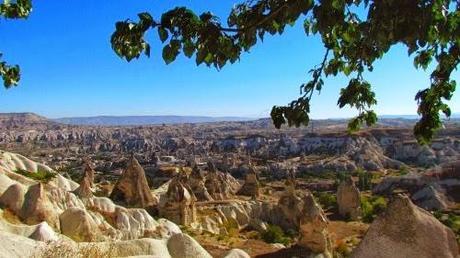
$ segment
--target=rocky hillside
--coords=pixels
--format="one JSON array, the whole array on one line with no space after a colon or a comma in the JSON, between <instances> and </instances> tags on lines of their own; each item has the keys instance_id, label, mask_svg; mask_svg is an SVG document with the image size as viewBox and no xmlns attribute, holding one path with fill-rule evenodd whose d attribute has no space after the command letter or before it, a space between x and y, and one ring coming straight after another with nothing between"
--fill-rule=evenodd
<instances>
[{"instance_id":1,"label":"rocky hillside","mask_svg":"<svg viewBox=\"0 0 460 258\"><path fill-rule=\"evenodd\" d=\"M4 129L13 130L18 129L16 130L33 129L45 129L56 126L58 124L46 118L33 113L0 113L0 128Z\"/></svg>"},{"instance_id":2,"label":"rocky hillside","mask_svg":"<svg viewBox=\"0 0 460 258\"><path fill-rule=\"evenodd\" d=\"M182 232L177 225L165 219L155 219L142 208L127 208L114 204L109 198L91 196L79 197L78 191L79 185L71 180L63 177L48 167L30 160L21 155L0 151L0 257L125 257L138 256L184 258L207 258L211 257L193 238ZM38 175L54 175L47 181L38 179Z\"/></svg>"},{"instance_id":3,"label":"rocky hillside","mask_svg":"<svg viewBox=\"0 0 460 258\"><path fill-rule=\"evenodd\" d=\"M242 117L220 117L198 116L95 116L93 117L73 117L53 119L53 121L65 124L76 125L86 125L109 126L122 126L129 125L133 126L146 125L177 124L190 123L208 123L212 122L233 121L242 121L251 120L253 119Z\"/></svg>"},{"instance_id":4,"label":"rocky hillside","mask_svg":"<svg viewBox=\"0 0 460 258\"><path fill-rule=\"evenodd\" d=\"M154 163L153 157L174 155L178 160L212 159L219 164L224 164L227 169L237 170L238 164L248 156L261 160L276 160L277 164L294 158L303 157L292 168L317 172L326 171L353 171L359 168L369 170L398 169L405 165L428 167L456 160L460 154L460 125L455 121L447 123L445 129L440 131L430 146L419 146L412 135L411 124L414 120L400 119L390 119L382 120L380 125L352 135L348 134L345 129L346 125L344 120L327 120L313 121L308 128L284 128L276 131L267 119L242 122L225 122L202 124L189 124L146 126L77 126L57 124L32 114L11 115L4 115L0 127L0 147L37 157L44 162L56 163L72 157L84 155L106 156L112 162L118 159L119 154L135 152L143 157L141 162L145 164ZM113 165L101 164L109 169ZM223 156L227 156L227 161L223 161ZM50 159L43 159L51 154Z\"/></svg>"}]
</instances>

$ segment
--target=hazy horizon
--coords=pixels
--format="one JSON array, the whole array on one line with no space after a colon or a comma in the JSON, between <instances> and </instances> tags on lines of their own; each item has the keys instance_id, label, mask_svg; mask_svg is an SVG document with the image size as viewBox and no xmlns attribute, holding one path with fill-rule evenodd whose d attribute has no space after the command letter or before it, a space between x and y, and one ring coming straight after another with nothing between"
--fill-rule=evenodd
<instances>
[{"instance_id":1,"label":"hazy horizon","mask_svg":"<svg viewBox=\"0 0 460 258\"><path fill-rule=\"evenodd\" d=\"M5 114L33 114L47 118L52 120L84 118L114 118L137 117L139 118L144 117L185 117L200 118L198 117L207 118L229 118L236 119L238 118L246 120L271 119L270 116L251 117L247 116L236 115L222 116L213 116L202 114L203 115L164 114L145 114L123 115L125 114L116 115L98 114L87 116L77 116L55 117L51 117L38 113L31 111L24 111L22 112L0 112L0 115ZM403 119L415 119L419 117L417 114L379 114L378 116L379 118L392 119L402 118ZM353 118L350 116L348 117L345 116L341 117L335 117L315 118L311 118L315 120L340 119L348 119ZM460 113L455 112L451 114L451 118L460 118Z\"/></svg>"}]
</instances>

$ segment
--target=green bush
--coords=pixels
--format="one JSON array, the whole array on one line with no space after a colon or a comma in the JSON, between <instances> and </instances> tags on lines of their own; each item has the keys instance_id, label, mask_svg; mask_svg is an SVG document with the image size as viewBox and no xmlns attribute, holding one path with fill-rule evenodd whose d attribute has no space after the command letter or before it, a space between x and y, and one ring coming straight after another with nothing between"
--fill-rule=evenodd
<instances>
[{"instance_id":1,"label":"green bush","mask_svg":"<svg viewBox=\"0 0 460 258\"><path fill-rule=\"evenodd\" d=\"M362 218L363 222L370 223L374 220L375 217L386 209L387 203L386 199L380 196L372 196L370 197L363 197L361 198L361 202Z\"/></svg>"},{"instance_id":2,"label":"green bush","mask_svg":"<svg viewBox=\"0 0 460 258\"><path fill-rule=\"evenodd\" d=\"M57 176L57 174L56 173L44 170L37 170L37 172L32 172L20 169L19 169L14 172L35 180L42 181L40 182L46 183L48 182Z\"/></svg>"},{"instance_id":3,"label":"green bush","mask_svg":"<svg viewBox=\"0 0 460 258\"><path fill-rule=\"evenodd\" d=\"M452 213L442 213L441 211L437 211L432 214L438 219L438 220L448 227L452 229L456 236L457 240L460 245L460 216Z\"/></svg>"},{"instance_id":4,"label":"green bush","mask_svg":"<svg viewBox=\"0 0 460 258\"><path fill-rule=\"evenodd\" d=\"M316 192L315 195L317 198L317 200L321 205L324 209L335 208L337 207L337 200L336 195L331 193L325 192Z\"/></svg>"},{"instance_id":5,"label":"green bush","mask_svg":"<svg viewBox=\"0 0 460 258\"><path fill-rule=\"evenodd\" d=\"M276 225L268 225L267 230L263 233L262 234L262 238L265 242L270 243L277 243L288 244L290 241L290 239L288 238L280 227Z\"/></svg>"}]
</instances>

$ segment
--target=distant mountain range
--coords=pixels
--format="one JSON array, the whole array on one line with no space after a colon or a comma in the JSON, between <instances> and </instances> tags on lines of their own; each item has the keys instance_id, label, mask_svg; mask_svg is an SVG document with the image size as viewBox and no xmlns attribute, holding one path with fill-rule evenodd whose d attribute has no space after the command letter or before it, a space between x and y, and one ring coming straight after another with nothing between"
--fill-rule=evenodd
<instances>
[{"instance_id":1,"label":"distant mountain range","mask_svg":"<svg viewBox=\"0 0 460 258\"><path fill-rule=\"evenodd\" d=\"M222 122L223 121L246 121L255 120L254 118L240 117L221 117L199 116L96 116L92 117L73 117L53 119L51 120L59 123L75 125L91 125L112 126L135 125L145 125L168 124L198 123Z\"/></svg>"},{"instance_id":2,"label":"distant mountain range","mask_svg":"<svg viewBox=\"0 0 460 258\"><path fill-rule=\"evenodd\" d=\"M39 125L48 125L59 126L59 124L79 125L102 126L127 126L150 125L173 124L196 123L226 122L247 121L257 121L272 125L271 118L262 118L262 119L243 117L222 117L200 116L105 116L83 117L74 117L51 119L32 113L0 113L0 128L29 127L33 128ZM389 126L413 125L419 117L414 115L383 115L379 117L379 124ZM338 118L336 119L329 119L311 120L317 123L333 123L331 124L341 123L346 124L349 118ZM458 122L460 118L460 113L454 113L451 117L452 120Z\"/></svg>"}]
</instances>

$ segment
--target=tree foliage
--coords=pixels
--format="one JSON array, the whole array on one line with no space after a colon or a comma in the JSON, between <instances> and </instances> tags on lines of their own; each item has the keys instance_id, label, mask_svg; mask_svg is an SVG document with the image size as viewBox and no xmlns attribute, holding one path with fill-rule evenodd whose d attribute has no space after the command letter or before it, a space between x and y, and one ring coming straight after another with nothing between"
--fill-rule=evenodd
<instances>
[{"instance_id":1,"label":"tree foliage","mask_svg":"<svg viewBox=\"0 0 460 258\"><path fill-rule=\"evenodd\" d=\"M14 1L4 0L0 5L0 18L11 19L17 19L24 18L28 17L29 13L31 12L32 8L31 0L18 0ZM4 88L9 88L17 85L20 79L20 69L18 65L10 65L4 61L2 61L3 54L0 51L0 76L4 83Z\"/></svg>"},{"instance_id":2,"label":"tree foliage","mask_svg":"<svg viewBox=\"0 0 460 258\"><path fill-rule=\"evenodd\" d=\"M349 78L349 83L341 90L338 102L339 107L349 106L358 109L358 115L349 122L349 131L356 131L364 124L368 126L375 124L378 116L371 108L378 102L370 84L364 77L365 71L372 71L374 62L382 57L396 44L404 44L416 68L426 69L432 67L429 86L416 94L415 99L418 104L418 113L421 117L413 129L419 143L427 143L433 138L434 132L442 126L441 112L449 118L451 112L446 101L451 99L457 83L449 77L460 61L460 1L456 0L295 0L250 0L234 6L227 17L225 26L218 17L209 12L205 12L199 15L185 7L178 7L164 13L159 19L154 19L149 13L140 13L138 21L127 20L116 23L116 29L111 38L112 47L119 56L129 61L143 54L150 56L150 46L146 38L146 31L156 30L159 38L164 44L162 58L168 65L181 53L190 58L194 57L197 65L203 64L220 69L228 63L236 62L241 54L263 40L266 35L282 34L287 25L291 25L302 19L306 35L318 35L324 44L325 54L321 63L310 71L310 80L300 85L301 96L285 106L274 106L270 114L277 129L284 124L291 126L307 125L309 121L310 105L313 93L322 91L325 77L343 74Z\"/></svg>"}]
</instances>

